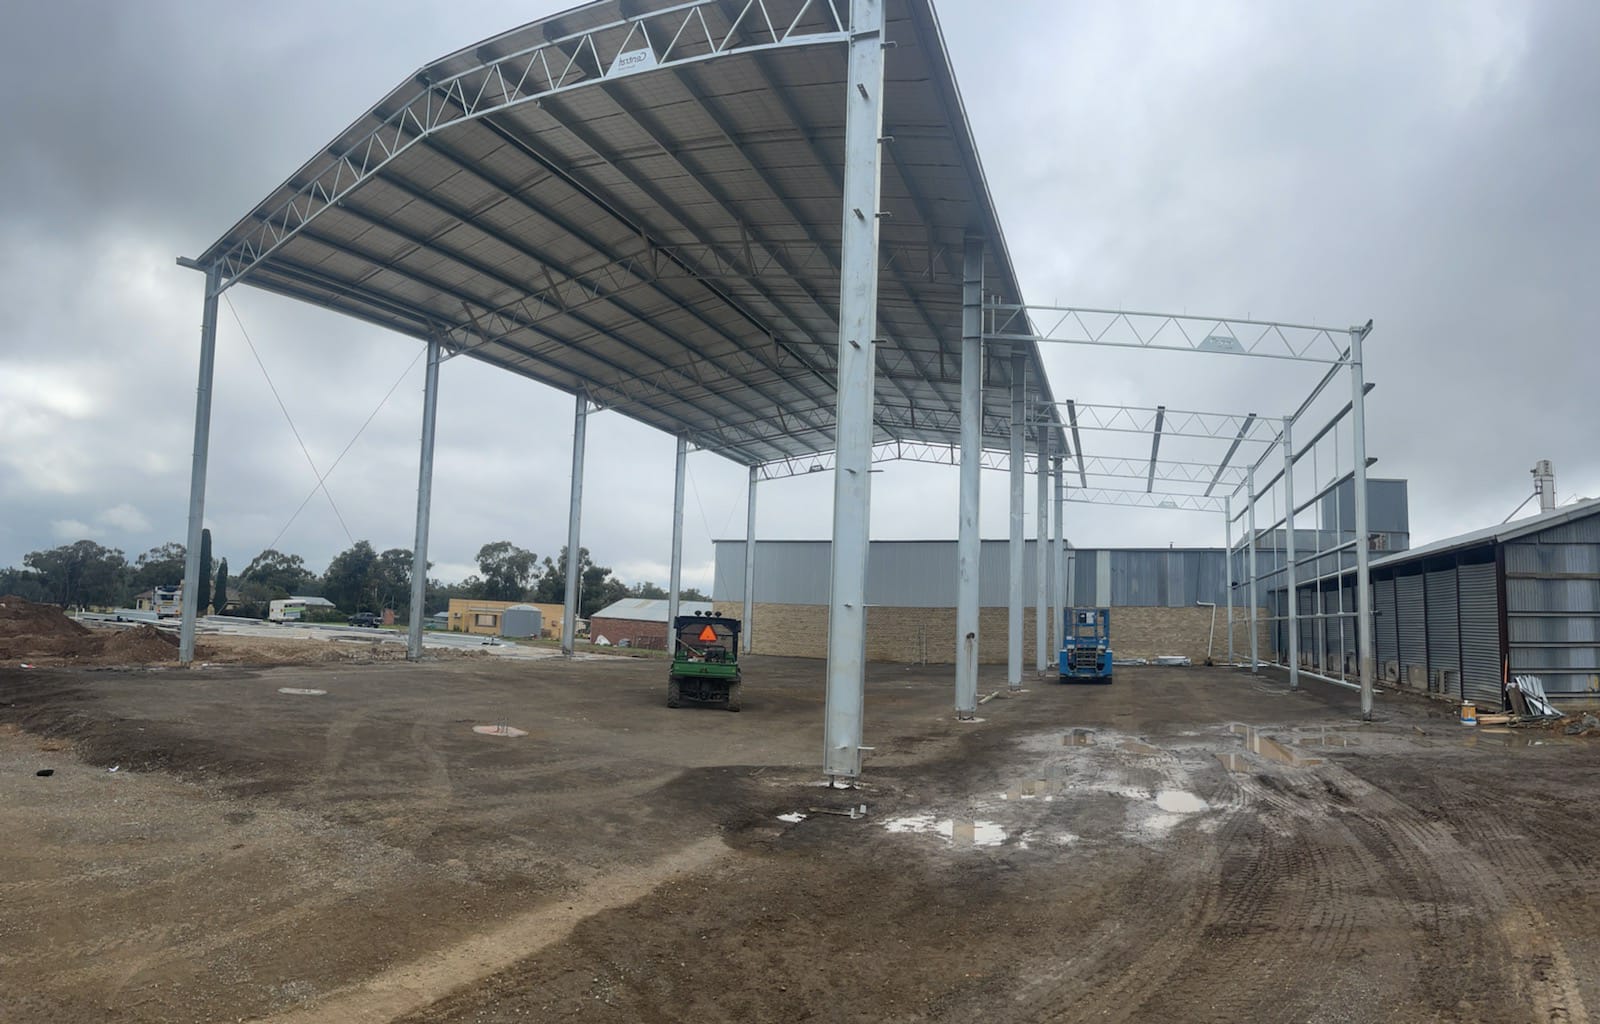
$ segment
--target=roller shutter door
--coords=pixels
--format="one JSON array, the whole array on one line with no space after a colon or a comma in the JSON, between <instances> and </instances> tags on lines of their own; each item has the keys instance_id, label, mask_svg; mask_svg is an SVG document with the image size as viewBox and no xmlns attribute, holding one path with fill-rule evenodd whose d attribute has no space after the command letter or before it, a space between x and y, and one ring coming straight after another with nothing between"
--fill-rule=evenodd
<instances>
[{"instance_id":1,"label":"roller shutter door","mask_svg":"<svg viewBox=\"0 0 1600 1024\"><path fill-rule=\"evenodd\" d=\"M1492 564L1460 566L1458 573L1460 620L1460 644L1464 661L1462 668L1464 698L1481 702L1480 707L1497 708L1501 707L1499 615L1495 568Z\"/></svg>"},{"instance_id":2,"label":"roller shutter door","mask_svg":"<svg viewBox=\"0 0 1600 1024\"><path fill-rule=\"evenodd\" d=\"M1383 665L1399 659L1396 636L1396 625L1395 588L1393 580L1380 580L1373 584L1374 634L1375 640L1374 645L1378 673L1382 673Z\"/></svg>"},{"instance_id":3,"label":"roller shutter door","mask_svg":"<svg viewBox=\"0 0 1600 1024\"><path fill-rule=\"evenodd\" d=\"M1339 619L1334 621L1333 629L1343 640L1343 652L1349 657L1350 663L1354 667L1358 648L1357 618L1353 614L1357 608L1356 587L1352 584L1342 590L1342 603L1337 610L1344 613ZM1341 629L1339 623L1344 624Z\"/></svg>"},{"instance_id":4,"label":"roller shutter door","mask_svg":"<svg viewBox=\"0 0 1600 1024\"><path fill-rule=\"evenodd\" d=\"M1425 582L1427 619L1426 628L1431 686L1433 673L1446 672L1451 683L1445 693L1452 698L1460 698L1459 672L1460 662L1456 573L1454 569L1427 573Z\"/></svg>"},{"instance_id":5,"label":"roller shutter door","mask_svg":"<svg viewBox=\"0 0 1600 1024\"><path fill-rule=\"evenodd\" d=\"M1426 671L1427 659L1426 629L1424 611L1424 581L1421 575L1398 577L1395 581L1396 618L1402 684L1408 684L1408 670L1414 667Z\"/></svg>"}]
</instances>

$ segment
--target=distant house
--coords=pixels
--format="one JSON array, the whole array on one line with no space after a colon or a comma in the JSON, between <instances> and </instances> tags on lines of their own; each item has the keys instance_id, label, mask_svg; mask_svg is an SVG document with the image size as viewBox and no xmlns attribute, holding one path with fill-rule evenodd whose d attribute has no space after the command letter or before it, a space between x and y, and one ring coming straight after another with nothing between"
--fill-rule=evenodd
<instances>
[{"instance_id":1,"label":"distant house","mask_svg":"<svg viewBox=\"0 0 1600 1024\"><path fill-rule=\"evenodd\" d=\"M160 617L173 617L181 614L181 598L182 586L162 587L140 592L135 598L135 609L144 612L155 612ZM230 585L227 589L226 601L219 605L213 605L214 611L220 614L227 607L240 604L244 600L241 591Z\"/></svg>"},{"instance_id":2,"label":"distant house","mask_svg":"<svg viewBox=\"0 0 1600 1024\"><path fill-rule=\"evenodd\" d=\"M290 622L302 620L305 612L312 609L329 610L336 608L333 602L321 597L309 596L294 596L289 598L272 600L269 605L269 620L276 622Z\"/></svg>"},{"instance_id":3,"label":"distant house","mask_svg":"<svg viewBox=\"0 0 1600 1024\"><path fill-rule=\"evenodd\" d=\"M513 608L534 608L540 612L542 624L541 635L545 638L560 638L564 609L563 605L451 598L446 614L447 630L478 635L503 636L503 621L507 610Z\"/></svg>"},{"instance_id":4,"label":"distant house","mask_svg":"<svg viewBox=\"0 0 1600 1024\"><path fill-rule=\"evenodd\" d=\"M665 649L668 632L668 599L626 598L599 610L590 620L590 637L597 642L602 636L613 645L658 649ZM714 609L711 602L679 601L679 615L692 615L699 611L709 615Z\"/></svg>"}]
</instances>

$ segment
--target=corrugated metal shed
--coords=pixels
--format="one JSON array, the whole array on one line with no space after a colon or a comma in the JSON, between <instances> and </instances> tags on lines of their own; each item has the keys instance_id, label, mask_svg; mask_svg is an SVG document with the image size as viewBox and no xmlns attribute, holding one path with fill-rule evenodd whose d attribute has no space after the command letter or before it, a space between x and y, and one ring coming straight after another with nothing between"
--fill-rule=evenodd
<instances>
[{"instance_id":1,"label":"corrugated metal shed","mask_svg":"<svg viewBox=\"0 0 1600 1024\"><path fill-rule=\"evenodd\" d=\"M1431 672L1459 673L1459 688L1448 685L1436 691L1498 707L1503 675L1534 674L1552 697L1600 699L1600 500L1590 500L1524 519L1457 536L1376 561L1372 566L1378 660L1388 660L1390 636L1398 636L1398 657L1403 664L1416 664L1419 638L1425 645L1424 660ZM1389 616L1392 587L1394 613Z\"/></svg>"}]
</instances>

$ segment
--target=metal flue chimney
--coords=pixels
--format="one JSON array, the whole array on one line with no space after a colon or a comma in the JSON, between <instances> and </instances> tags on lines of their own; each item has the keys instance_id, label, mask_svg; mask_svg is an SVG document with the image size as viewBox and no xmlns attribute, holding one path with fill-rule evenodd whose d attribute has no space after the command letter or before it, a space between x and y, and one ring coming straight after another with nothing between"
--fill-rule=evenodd
<instances>
[{"instance_id":1,"label":"metal flue chimney","mask_svg":"<svg viewBox=\"0 0 1600 1024\"><path fill-rule=\"evenodd\" d=\"M1538 460L1531 471L1534 478L1534 489L1539 499L1540 513L1554 511L1557 502L1555 477L1551 460Z\"/></svg>"}]
</instances>

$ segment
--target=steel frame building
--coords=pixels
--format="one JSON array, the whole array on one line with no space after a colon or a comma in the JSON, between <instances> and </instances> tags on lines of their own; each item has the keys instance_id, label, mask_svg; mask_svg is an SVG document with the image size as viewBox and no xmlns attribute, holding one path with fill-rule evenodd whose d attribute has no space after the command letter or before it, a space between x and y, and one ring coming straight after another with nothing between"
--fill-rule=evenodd
<instances>
[{"instance_id":1,"label":"steel frame building","mask_svg":"<svg viewBox=\"0 0 1600 1024\"><path fill-rule=\"evenodd\" d=\"M428 64L380 100L197 257L178 262L205 275L181 658L192 661L219 296L241 283L343 313L426 343L409 655L420 657L436 410L443 362L471 358L573 394L575 405L563 648L573 650L587 417L593 408L615 411L677 437L670 593L680 590L685 460L691 446L749 467L747 538L753 541L757 483L804 471L831 470L835 480L823 772L846 781L861 773L866 565L872 461L888 457L949 459L960 466L956 715L969 720L976 710L979 470L1002 463L1010 471L1013 570L1020 569L1024 479L1030 453L1039 482L1040 540L1052 474L1056 506L1053 577L1062 580L1064 457L1075 451L1085 488L1089 469L1044 375L1039 346L1048 340L1118 344L1107 330L1087 339L1067 336L1093 311L1066 311L1040 332L1022 299L931 0L602 0L513 30ZM1222 320L1189 348L1307 360L1332 331ZM1336 365L1353 368L1360 443L1360 330ZM1021 637L1021 571L1012 571L1011 630ZM1169 347L1160 331L1134 345ZM1045 573L1034 601L1044 616ZM1103 490L1104 500L1140 500ZM1020 687L1020 652L1010 677Z\"/></svg>"}]
</instances>

